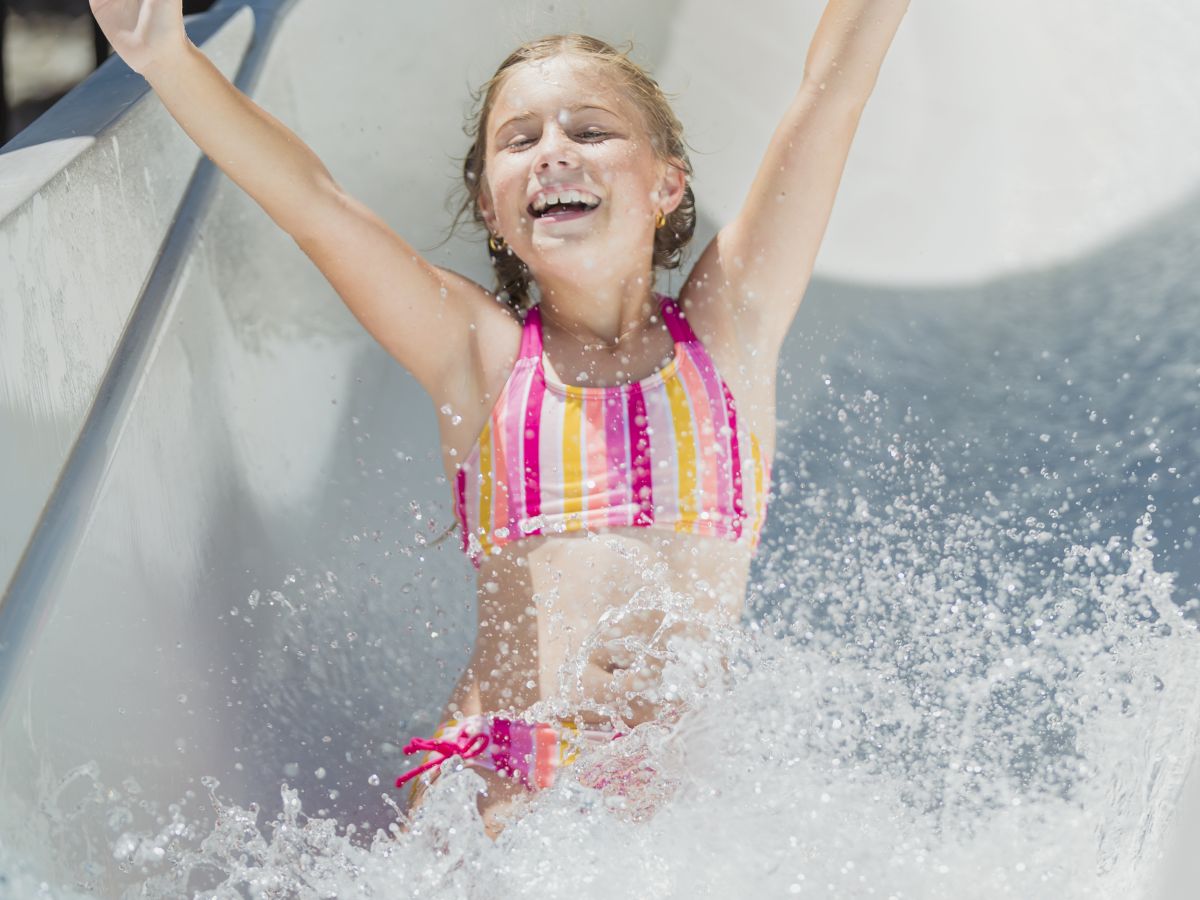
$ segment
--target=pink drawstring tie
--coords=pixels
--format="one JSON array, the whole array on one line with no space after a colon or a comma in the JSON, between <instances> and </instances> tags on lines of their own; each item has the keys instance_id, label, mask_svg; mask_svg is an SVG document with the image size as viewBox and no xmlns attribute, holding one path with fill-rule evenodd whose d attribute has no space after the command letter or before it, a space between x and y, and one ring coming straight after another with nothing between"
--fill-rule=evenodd
<instances>
[{"instance_id":1,"label":"pink drawstring tie","mask_svg":"<svg viewBox=\"0 0 1200 900\"><path fill-rule=\"evenodd\" d=\"M403 752L408 755L425 751L430 751L442 754L440 759L433 760L413 769L397 778L395 785L399 788L407 781L434 767L439 766L448 759L456 755L461 756L464 760L473 758L481 754L486 748L490 741L488 734L480 732L468 737L465 731L459 734L456 742L421 738L414 738L403 748Z\"/></svg>"}]
</instances>

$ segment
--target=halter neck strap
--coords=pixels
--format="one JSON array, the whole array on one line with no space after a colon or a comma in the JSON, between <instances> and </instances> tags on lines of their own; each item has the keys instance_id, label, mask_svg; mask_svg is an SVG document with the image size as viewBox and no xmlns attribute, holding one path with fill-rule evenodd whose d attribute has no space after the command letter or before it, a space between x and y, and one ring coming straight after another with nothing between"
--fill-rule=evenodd
<instances>
[{"instance_id":1,"label":"halter neck strap","mask_svg":"<svg viewBox=\"0 0 1200 900\"><path fill-rule=\"evenodd\" d=\"M541 314L538 305L533 305L527 311L523 325L522 338L519 357L521 359L533 358L540 359L543 347Z\"/></svg>"},{"instance_id":2,"label":"halter neck strap","mask_svg":"<svg viewBox=\"0 0 1200 900\"><path fill-rule=\"evenodd\" d=\"M665 323L675 343L693 343L697 341L696 337L675 299L656 293L660 301L660 306Z\"/></svg>"}]
</instances>

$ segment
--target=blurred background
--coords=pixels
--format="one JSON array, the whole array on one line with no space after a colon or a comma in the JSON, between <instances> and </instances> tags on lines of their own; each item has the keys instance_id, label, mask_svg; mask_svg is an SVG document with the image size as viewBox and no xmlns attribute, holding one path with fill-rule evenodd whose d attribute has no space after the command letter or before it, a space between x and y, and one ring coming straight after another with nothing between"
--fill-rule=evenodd
<instances>
[{"instance_id":1,"label":"blurred background","mask_svg":"<svg viewBox=\"0 0 1200 900\"><path fill-rule=\"evenodd\" d=\"M105 60L111 51L107 41L95 23L87 0L0 0L0 146L7 142L60 99ZM215 0L184 0L184 15L206 11Z\"/></svg>"}]
</instances>

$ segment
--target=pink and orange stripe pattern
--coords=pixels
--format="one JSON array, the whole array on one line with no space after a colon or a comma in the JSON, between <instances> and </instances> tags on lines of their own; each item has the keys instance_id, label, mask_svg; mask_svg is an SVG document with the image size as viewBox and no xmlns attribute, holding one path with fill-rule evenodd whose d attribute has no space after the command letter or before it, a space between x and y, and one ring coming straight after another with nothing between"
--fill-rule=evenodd
<instances>
[{"instance_id":1,"label":"pink and orange stripe pattern","mask_svg":"<svg viewBox=\"0 0 1200 900\"><path fill-rule=\"evenodd\" d=\"M765 515L770 482L770 461L764 457L758 438L739 420L732 392L672 299L658 293L661 312L675 343L675 358L663 369L633 384L610 387L572 386L548 380L542 363L541 316L536 306L527 312L520 355L487 421L456 477L455 506L462 529L462 546L477 567L485 556L525 536L636 526L707 535L757 546Z\"/></svg>"}]
</instances>

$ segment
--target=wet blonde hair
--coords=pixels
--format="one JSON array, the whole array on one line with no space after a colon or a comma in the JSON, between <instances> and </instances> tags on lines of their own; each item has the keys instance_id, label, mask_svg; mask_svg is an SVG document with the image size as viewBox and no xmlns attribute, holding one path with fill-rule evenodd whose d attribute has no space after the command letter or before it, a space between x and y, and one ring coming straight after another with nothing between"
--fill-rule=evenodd
<instances>
[{"instance_id":1,"label":"wet blonde hair","mask_svg":"<svg viewBox=\"0 0 1200 900\"><path fill-rule=\"evenodd\" d=\"M464 130L473 142L462 163L464 196L455 215L451 234L466 214L486 232L487 228L478 203L484 177L488 118L509 70L519 64L548 59L563 54L573 54L596 64L616 78L640 112L656 156L682 170L690 180L692 172L681 125L659 85L643 68L629 58L632 42L622 52L600 39L576 33L545 36L521 45L503 61L489 81L471 95L476 106ZM666 225L655 230L652 269L674 269L680 266L684 249L693 237L696 223L695 199L690 183L685 186L684 199L668 216ZM506 244L497 252L489 243L488 251L496 271L497 296L519 314L531 305L529 269Z\"/></svg>"}]
</instances>

